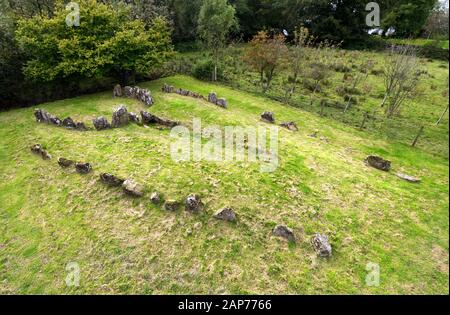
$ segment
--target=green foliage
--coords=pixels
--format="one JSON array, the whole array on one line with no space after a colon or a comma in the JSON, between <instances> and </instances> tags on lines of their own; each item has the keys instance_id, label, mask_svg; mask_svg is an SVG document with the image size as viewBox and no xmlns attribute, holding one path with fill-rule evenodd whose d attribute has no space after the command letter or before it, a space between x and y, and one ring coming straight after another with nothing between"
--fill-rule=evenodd
<instances>
[{"instance_id":1,"label":"green foliage","mask_svg":"<svg viewBox=\"0 0 450 315\"><path fill-rule=\"evenodd\" d=\"M195 64L192 71L192 75L196 78L200 80L210 81L214 81L212 76L214 72L215 66L215 65L212 59L208 58L201 60ZM223 72L221 67L219 67L218 69L217 76L217 80L222 82L223 78Z\"/></svg>"},{"instance_id":2,"label":"green foliage","mask_svg":"<svg viewBox=\"0 0 450 315\"><path fill-rule=\"evenodd\" d=\"M17 39L29 58L24 68L25 75L30 79L48 82L56 80L60 78L99 77L111 75L120 77L121 81L125 83L137 75L144 75L165 62L172 54L170 35L165 21L161 18L156 18L147 31L144 23L140 20L131 20L123 7L115 8L108 5L98 3L94 0L83 0L80 4L80 25L71 27L66 24L67 11L62 8L57 9L54 17L50 18L36 16L30 19L20 19L16 33Z\"/></svg>"}]
</instances>

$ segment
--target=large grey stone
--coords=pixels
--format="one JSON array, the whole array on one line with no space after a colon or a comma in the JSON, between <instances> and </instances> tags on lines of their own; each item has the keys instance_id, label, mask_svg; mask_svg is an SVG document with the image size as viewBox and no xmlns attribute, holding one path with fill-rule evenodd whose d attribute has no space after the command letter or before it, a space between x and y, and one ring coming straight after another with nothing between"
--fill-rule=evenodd
<instances>
[{"instance_id":1,"label":"large grey stone","mask_svg":"<svg viewBox=\"0 0 450 315\"><path fill-rule=\"evenodd\" d=\"M186 199L185 204L185 211L193 213L197 213L203 210L204 206L204 205L199 196L194 194L190 194Z\"/></svg>"},{"instance_id":2,"label":"large grey stone","mask_svg":"<svg viewBox=\"0 0 450 315\"><path fill-rule=\"evenodd\" d=\"M75 162L71 160L64 158L63 159L62 157L58 159L58 163L61 167L66 168L71 167Z\"/></svg>"},{"instance_id":3,"label":"large grey stone","mask_svg":"<svg viewBox=\"0 0 450 315\"><path fill-rule=\"evenodd\" d=\"M142 197L143 195L143 187L131 179L128 179L123 182L122 186L125 193L131 196L138 197Z\"/></svg>"},{"instance_id":4,"label":"large grey stone","mask_svg":"<svg viewBox=\"0 0 450 315\"><path fill-rule=\"evenodd\" d=\"M226 108L228 107L228 103L227 103L226 99L222 98L219 98L216 103L216 105L220 106L221 107Z\"/></svg>"},{"instance_id":5,"label":"large grey stone","mask_svg":"<svg viewBox=\"0 0 450 315\"><path fill-rule=\"evenodd\" d=\"M114 112L112 118L112 127L116 128L124 126L128 124L129 122L129 115L127 110L125 106L124 105L120 105Z\"/></svg>"},{"instance_id":6,"label":"large grey stone","mask_svg":"<svg viewBox=\"0 0 450 315\"><path fill-rule=\"evenodd\" d=\"M315 234L312 239L311 242L314 249L319 257L322 257L327 258L332 256L332 248L329 242L329 240L327 236L322 234Z\"/></svg>"},{"instance_id":7,"label":"large grey stone","mask_svg":"<svg viewBox=\"0 0 450 315\"><path fill-rule=\"evenodd\" d=\"M123 93L122 92L122 88L120 84L116 84L118 85L115 85L113 92L113 96L116 97L121 97Z\"/></svg>"},{"instance_id":8,"label":"large grey stone","mask_svg":"<svg viewBox=\"0 0 450 315\"><path fill-rule=\"evenodd\" d=\"M216 93L215 92L211 92L210 94L209 92L208 99L208 100L210 103L217 104L217 102L218 98Z\"/></svg>"},{"instance_id":9,"label":"large grey stone","mask_svg":"<svg viewBox=\"0 0 450 315\"><path fill-rule=\"evenodd\" d=\"M119 178L111 174L107 173L102 173L100 176L100 180L105 184L112 187L118 187L122 186L125 180Z\"/></svg>"},{"instance_id":10,"label":"large grey stone","mask_svg":"<svg viewBox=\"0 0 450 315\"><path fill-rule=\"evenodd\" d=\"M178 122L160 118L155 115L152 114L144 111L141 111L142 123L146 125L157 124L169 127L171 128L179 125L180 123Z\"/></svg>"},{"instance_id":11,"label":"large grey stone","mask_svg":"<svg viewBox=\"0 0 450 315\"><path fill-rule=\"evenodd\" d=\"M271 123L275 123L275 117L273 112L265 111L267 112L265 112L261 115L261 119L266 122Z\"/></svg>"},{"instance_id":12,"label":"large grey stone","mask_svg":"<svg viewBox=\"0 0 450 315\"><path fill-rule=\"evenodd\" d=\"M237 218L236 214L233 209L229 207L225 207L225 208L219 210L214 216L214 218L230 222L234 222L238 219Z\"/></svg>"},{"instance_id":13,"label":"large grey stone","mask_svg":"<svg viewBox=\"0 0 450 315\"><path fill-rule=\"evenodd\" d=\"M90 163L76 163L75 166L77 172L81 174L87 174L91 172L92 171L92 167Z\"/></svg>"},{"instance_id":14,"label":"large grey stone","mask_svg":"<svg viewBox=\"0 0 450 315\"><path fill-rule=\"evenodd\" d=\"M101 116L93 120L93 124L97 131L108 129L112 127L111 126L105 117Z\"/></svg>"}]
</instances>

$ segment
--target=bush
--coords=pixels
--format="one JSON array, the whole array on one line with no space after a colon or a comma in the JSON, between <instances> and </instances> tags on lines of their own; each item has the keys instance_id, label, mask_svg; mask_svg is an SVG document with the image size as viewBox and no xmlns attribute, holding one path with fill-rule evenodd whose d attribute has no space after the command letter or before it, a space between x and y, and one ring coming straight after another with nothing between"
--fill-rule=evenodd
<instances>
[{"instance_id":1,"label":"bush","mask_svg":"<svg viewBox=\"0 0 450 315\"><path fill-rule=\"evenodd\" d=\"M214 62L210 58L201 60L194 66L192 75L196 78L200 80L208 81L212 81L213 74L214 70ZM218 67L217 80L222 81L223 79L223 72L222 67Z\"/></svg>"}]
</instances>

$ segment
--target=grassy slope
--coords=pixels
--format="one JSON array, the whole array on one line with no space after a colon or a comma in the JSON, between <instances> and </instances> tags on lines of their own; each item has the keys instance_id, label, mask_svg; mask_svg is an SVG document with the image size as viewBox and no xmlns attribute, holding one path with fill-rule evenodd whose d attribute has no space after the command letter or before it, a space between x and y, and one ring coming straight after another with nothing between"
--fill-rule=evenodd
<instances>
[{"instance_id":1,"label":"grassy slope","mask_svg":"<svg viewBox=\"0 0 450 315\"><path fill-rule=\"evenodd\" d=\"M0 293L276 293L327 294L331 293L370 294L448 293L448 160L406 146L371 136L329 119L242 92L197 81L188 77L178 76L141 85L152 90L157 102L150 112L191 124L193 117L201 117L204 125L261 125L259 114L264 110L274 110L278 120L295 120L301 129L298 133L280 130L280 166L274 174L259 173L259 165L247 163L175 163L171 160L169 131L134 126L102 132L79 133L35 123L32 108L0 113L0 223ZM118 190L111 190L98 183L98 174L104 170L145 184L147 191L159 190L168 198L182 199L191 192L200 193L207 204L206 215L192 216L181 211L171 214L149 204L148 197L138 200L127 198ZM139 111L144 106L133 100L112 98L109 92L41 105L60 117L69 116L86 122L101 114L109 117L117 103L125 103L130 110ZM223 110L202 101L158 92L163 82L206 94L212 90L229 100L230 110ZM317 231L330 234L335 255L330 261L317 259L309 243L310 236ZM94 163L95 174L84 176L60 169L55 161L58 156ZM297 245L290 245L270 235L271 228L278 223L289 224L302 239ZM362 161L370 153L380 154L393 161L393 171L389 174L367 168ZM210 217L214 211L227 204L234 206L241 219L234 225L216 221ZM81 286L76 288L65 287L66 264L77 261L81 269ZM365 281L367 262L379 263L381 267L381 287L366 287ZM52 161L44 161L29 152L28 145L42 143L54 157ZM404 182L395 177L397 170L423 177L423 183L416 185ZM316 128L330 143L309 136Z\"/></svg>"}]
</instances>

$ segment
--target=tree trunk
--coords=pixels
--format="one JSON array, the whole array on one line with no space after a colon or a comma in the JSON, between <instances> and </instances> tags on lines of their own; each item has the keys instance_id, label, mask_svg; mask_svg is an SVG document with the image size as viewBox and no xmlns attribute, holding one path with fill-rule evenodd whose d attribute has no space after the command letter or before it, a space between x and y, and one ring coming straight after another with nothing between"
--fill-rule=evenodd
<instances>
[{"instance_id":1,"label":"tree trunk","mask_svg":"<svg viewBox=\"0 0 450 315\"><path fill-rule=\"evenodd\" d=\"M350 104L352 100L353 96L351 94L350 96L346 106L344 110L344 112L345 114L350 106Z\"/></svg>"},{"instance_id":2,"label":"tree trunk","mask_svg":"<svg viewBox=\"0 0 450 315\"><path fill-rule=\"evenodd\" d=\"M419 131L412 144L412 147L415 147L418 141L424 130L424 126L422 126Z\"/></svg>"}]
</instances>

